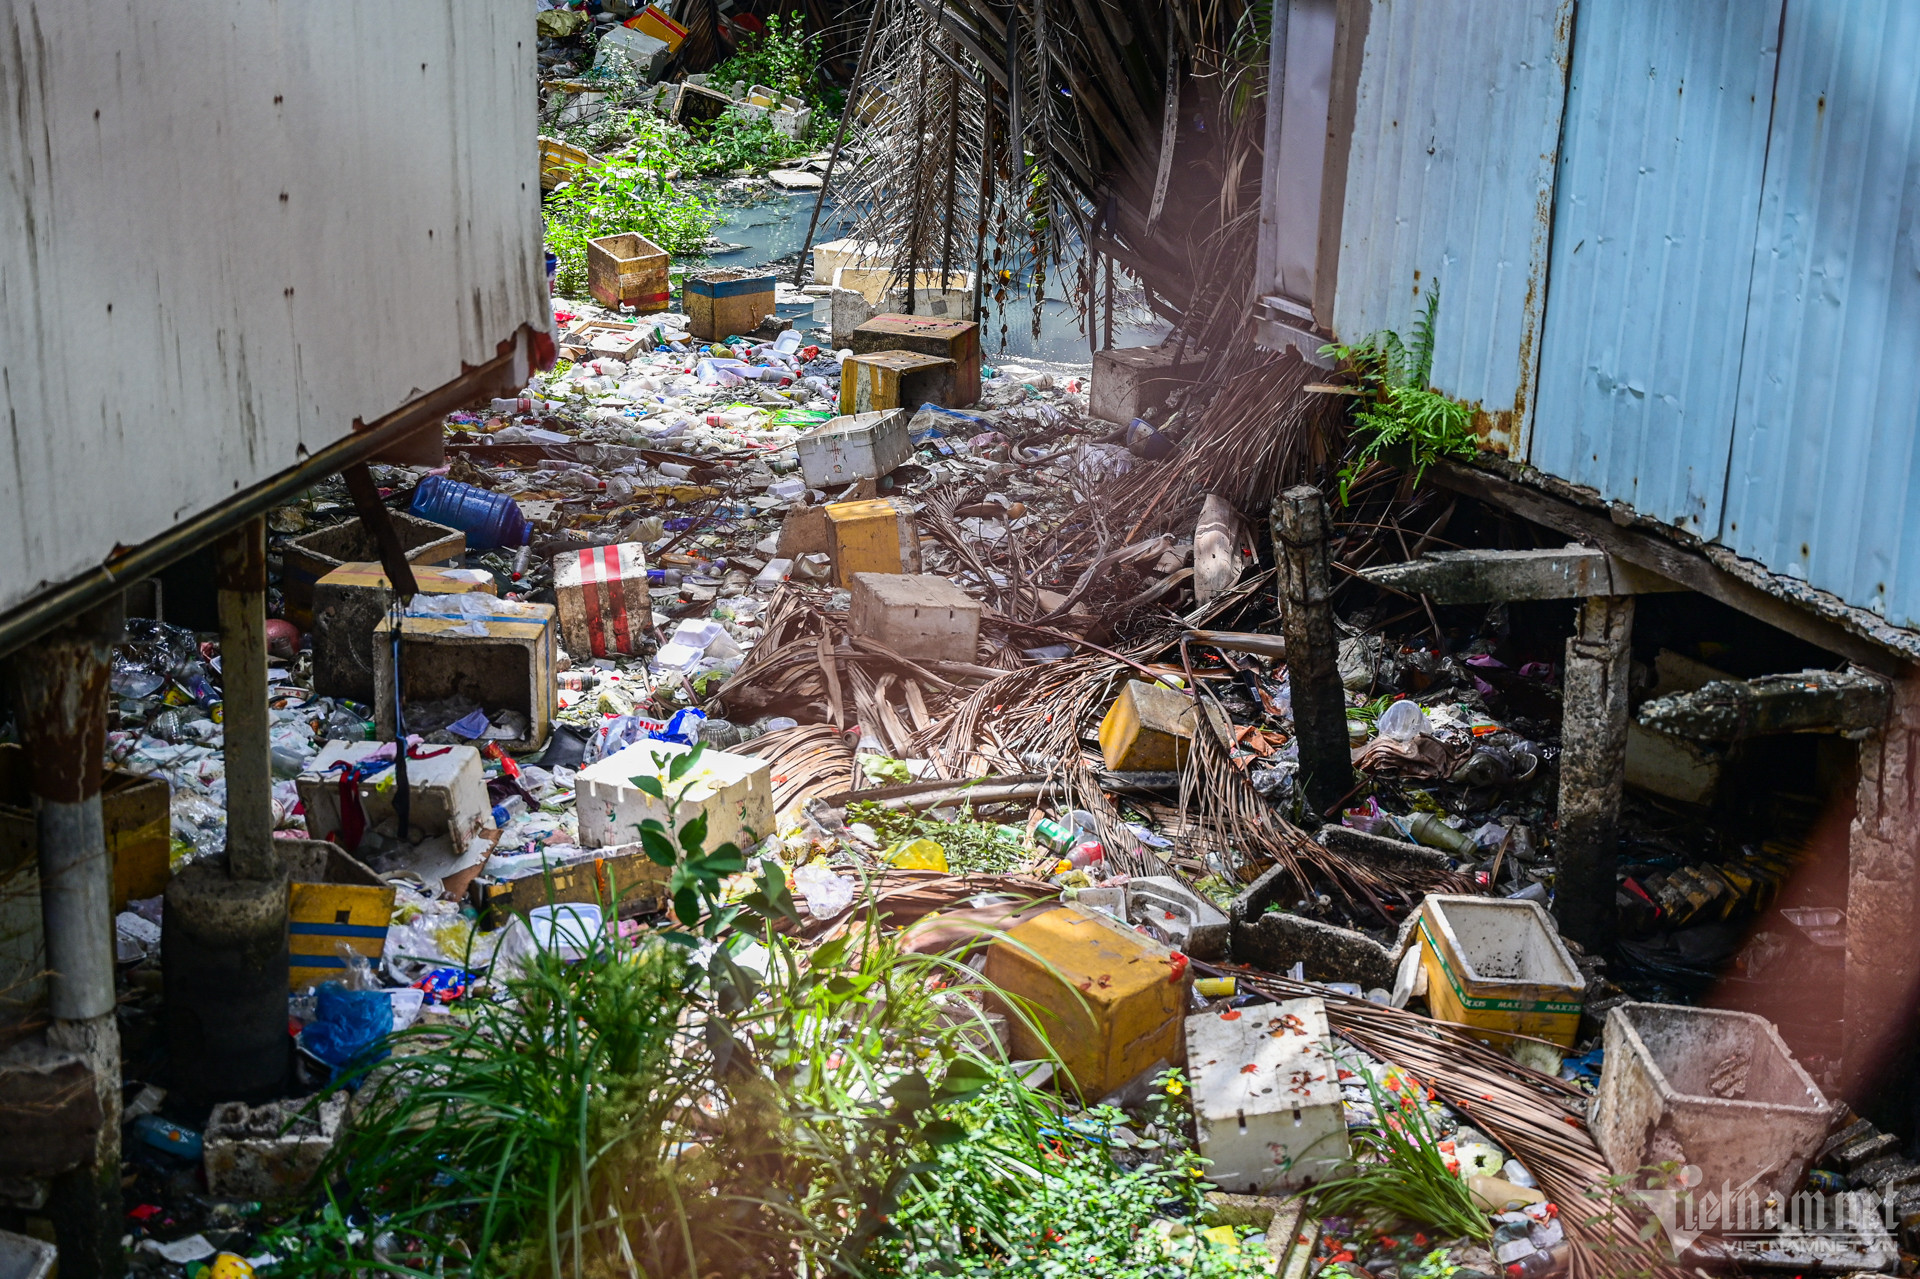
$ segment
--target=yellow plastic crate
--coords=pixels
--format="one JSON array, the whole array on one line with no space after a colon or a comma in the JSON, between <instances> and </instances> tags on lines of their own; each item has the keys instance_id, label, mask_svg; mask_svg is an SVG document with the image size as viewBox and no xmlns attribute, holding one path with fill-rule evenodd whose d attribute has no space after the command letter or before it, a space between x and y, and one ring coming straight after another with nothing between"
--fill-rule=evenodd
<instances>
[{"instance_id":1,"label":"yellow plastic crate","mask_svg":"<svg viewBox=\"0 0 1920 1279\"><path fill-rule=\"evenodd\" d=\"M856 573L915 574L921 572L921 558L917 527L912 513L897 499L885 498L826 504L824 508L828 524L829 550L833 559L837 584L850 590Z\"/></svg>"},{"instance_id":2,"label":"yellow plastic crate","mask_svg":"<svg viewBox=\"0 0 1920 1279\"><path fill-rule=\"evenodd\" d=\"M1056 1055L1086 1098L1099 1099L1160 1061L1176 1066L1185 1062L1184 1020L1191 998L1192 972L1172 950L1102 914L1063 904L1014 924L987 952L983 976L1003 994L1025 1002L1046 1036L1044 1042L1017 1014L1007 1017L1013 1057L1023 1059Z\"/></svg>"}]
</instances>

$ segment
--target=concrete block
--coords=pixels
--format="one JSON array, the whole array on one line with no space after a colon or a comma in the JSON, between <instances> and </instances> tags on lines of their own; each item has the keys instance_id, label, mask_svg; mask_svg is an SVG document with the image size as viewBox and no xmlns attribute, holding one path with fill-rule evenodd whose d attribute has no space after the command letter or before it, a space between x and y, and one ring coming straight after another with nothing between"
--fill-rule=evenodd
<instances>
[{"instance_id":1,"label":"concrete block","mask_svg":"<svg viewBox=\"0 0 1920 1279\"><path fill-rule=\"evenodd\" d=\"M889 409L913 409L926 402L950 408L957 404L957 366L953 360L906 351L888 350L850 356L843 362L839 408L842 415Z\"/></svg>"},{"instance_id":2,"label":"concrete block","mask_svg":"<svg viewBox=\"0 0 1920 1279\"><path fill-rule=\"evenodd\" d=\"M791 507L782 521L776 555L781 558L796 559L803 554L830 553L832 544L830 526L825 506Z\"/></svg>"},{"instance_id":3,"label":"concrete block","mask_svg":"<svg viewBox=\"0 0 1920 1279\"><path fill-rule=\"evenodd\" d=\"M605 32L598 41L593 65L598 70L617 71L621 62L628 65L637 79L644 83L651 83L657 80L671 52L667 41L639 29L616 25Z\"/></svg>"},{"instance_id":4,"label":"concrete block","mask_svg":"<svg viewBox=\"0 0 1920 1279\"><path fill-rule=\"evenodd\" d=\"M508 751L541 750L550 734L557 703L554 674L555 610L551 605L514 604L511 611L477 618L410 615L402 619L400 653L408 702L423 703L459 696L477 703L491 715L510 709L527 718L526 735L498 743ZM390 741L394 733L392 624L382 619L375 631L376 721L379 736Z\"/></svg>"},{"instance_id":5,"label":"concrete block","mask_svg":"<svg viewBox=\"0 0 1920 1279\"><path fill-rule=\"evenodd\" d=\"M652 613L644 544L621 543L558 553L552 560L557 617L562 639L568 654L583 658L637 653L652 634Z\"/></svg>"},{"instance_id":6,"label":"concrete block","mask_svg":"<svg viewBox=\"0 0 1920 1279\"><path fill-rule=\"evenodd\" d=\"M104 1116L92 1069L82 1055L50 1046L42 1033L26 1033L0 1051L0 1178L46 1177L66 1172L93 1157Z\"/></svg>"},{"instance_id":7,"label":"concrete block","mask_svg":"<svg viewBox=\"0 0 1920 1279\"><path fill-rule=\"evenodd\" d=\"M1135 925L1146 924L1167 935L1175 948L1195 958L1212 961L1226 957L1231 922L1214 904L1171 876L1141 876L1132 878L1125 886L1127 920Z\"/></svg>"},{"instance_id":8,"label":"concrete block","mask_svg":"<svg viewBox=\"0 0 1920 1279\"><path fill-rule=\"evenodd\" d=\"M1745 1012L1628 1002L1610 1011L1605 1032L1605 1059L1589 1122L1594 1138L1617 1175L1637 1176L1639 1168L1671 1159L1697 1166L1703 1175L1694 1192L1748 1187L1786 1200L1794 1192L1832 1122L1831 1106L1767 1020Z\"/></svg>"},{"instance_id":9,"label":"concrete block","mask_svg":"<svg viewBox=\"0 0 1920 1279\"><path fill-rule=\"evenodd\" d=\"M348 563L378 561L380 552L371 535L357 519L290 539L283 551L282 586L285 618L304 630L313 628L313 591L322 576ZM418 567L462 567L467 543L464 532L402 512L389 512L408 561Z\"/></svg>"},{"instance_id":10,"label":"concrete block","mask_svg":"<svg viewBox=\"0 0 1920 1279\"><path fill-rule=\"evenodd\" d=\"M837 416L801 436L795 443L802 473L808 485L824 488L840 486L862 478L877 479L890 473L911 459L913 448L908 433L909 413L901 408Z\"/></svg>"},{"instance_id":11,"label":"concrete block","mask_svg":"<svg viewBox=\"0 0 1920 1279\"><path fill-rule=\"evenodd\" d=\"M851 633L877 641L906 657L918 660L975 661L982 604L944 578L931 575L862 572L854 574L849 622Z\"/></svg>"},{"instance_id":12,"label":"concrete block","mask_svg":"<svg viewBox=\"0 0 1920 1279\"><path fill-rule=\"evenodd\" d=\"M1151 408L1162 406L1173 390L1199 379L1204 363L1204 355L1189 351L1185 359L1177 360L1175 347L1112 348L1094 353L1089 391L1089 411L1093 418L1124 424Z\"/></svg>"},{"instance_id":13,"label":"concrete block","mask_svg":"<svg viewBox=\"0 0 1920 1279\"><path fill-rule=\"evenodd\" d=\"M952 272L943 280L937 271L916 271L910 306L904 282L895 284L892 267L842 267L833 274L831 324L835 348L852 347L857 329L881 314L907 314L935 321L971 321L975 319L976 275L971 272Z\"/></svg>"},{"instance_id":14,"label":"concrete block","mask_svg":"<svg viewBox=\"0 0 1920 1279\"><path fill-rule=\"evenodd\" d=\"M1182 768L1197 728L1199 711L1190 693L1135 679L1125 684L1101 721L1099 737L1104 762L1109 771L1162 771ZM1215 727L1224 734L1232 727L1218 707L1208 702L1206 710Z\"/></svg>"},{"instance_id":15,"label":"concrete block","mask_svg":"<svg viewBox=\"0 0 1920 1279\"><path fill-rule=\"evenodd\" d=\"M922 314L882 313L859 325L852 335L851 347L857 356L888 351L906 351L954 361L952 400L934 401L948 407L964 407L979 401L981 356L979 326L970 320Z\"/></svg>"},{"instance_id":16,"label":"concrete block","mask_svg":"<svg viewBox=\"0 0 1920 1279\"><path fill-rule=\"evenodd\" d=\"M576 778L579 837L582 847L604 848L635 843L643 820L659 820L676 831L702 812L707 818L707 850L729 842L745 851L775 831L769 762L707 748L692 771L675 783L665 778L672 759L691 750L675 743L643 740L581 771ZM687 791L670 813L667 800L657 800L632 784L633 777L658 777L669 801L685 787Z\"/></svg>"},{"instance_id":17,"label":"concrete block","mask_svg":"<svg viewBox=\"0 0 1920 1279\"><path fill-rule=\"evenodd\" d=\"M479 752L475 747L421 747L427 758L409 757L410 823L428 836L445 833L453 845L464 849L475 836L495 829ZM328 742L296 782L306 813L310 836L338 843L341 824L340 778L347 769L360 764L391 743L371 742ZM390 766L357 783L357 790L369 828L393 816L392 792L393 774Z\"/></svg>"},{"instance_id":18,"label":"concrete block","mask_svg":"<svg viewBox=\"0 0 1920 1279\"><path fill-rule=\"evenodd\" d=\"M1174 960L1174 951L1103 915L1070 904L1043 909L1005 929L1005 940L988 947L982 974L998 991L1031 1007L1044 1039L1011 1010L1008 1015L1013 1056L1023 1059L1056 1054L1084 1097L1097 1101L1160 1062L1175 1066L1185 1063L1184 1017L1191 997L1191 970Z\"/></svg>"},{"instance_id":19,"label":"concrete block","mask_svg":"<svg viewBox=\"0 0 1920 1279\"><path fill-rule=\"evenodd\" d=\"M922 566L918 533L913 514L904 501L894 498L877 499L832 503L823 507L828 521L829 551L833 559L836 584L851 589L855 575L862 573L918 574Z\"/></svg>"},{"instance_id":20,"label":"concrete block","mask_svg":"<svg viewBox=\"0 0 1920 1279\"><path fill-rule=\"evenodd\" d=\"M1306 1187L1339 1173L1351 1159L1336 1061L1332 1057L1324 1002L1309 998L1189 1016L1185 1024L1188 1069L1199 1153L1212 1164L1205 1176L1223 1189L1253 1194Z\"/></svg>"},{"instance_id":21,"label":"concrete block","mask_svg":"<svg viewBox=\"0 0 1920 1279\"><path fill-rule=\"evenodd\" d=\"M1544 908L1534 901L1492 900L1476 896L1429 894L1422 903L1416 925L1428 978L1428 1004L1435 1017L1469 1026L1488 1043L1505 1044L1513 1034L1536 1037L1572 1048L1586 994L1585 981Z\"/></svg>"},{"instance_id":22,"label":"concrete block","mask_svg":"<svg viewBox=\"0 0 1920 1279\"><path fill-rule=\"evenodd\" d=\"M221 1200L270 1201L297 1195L305 1191L338 1138L347 1106L345 1095L333 1095L309 1110L301 1102L271 1103L253 1108L239 1101L216 1105L203 1131L203 1159L210 1196Z\"/></svg>"},{"instance_id":23,"label":"concrete block","mask_svg":"<svg viewBox=\"0 0 1920 1279\"><path fill-rule=\"evenodd\" d=\"M776 280L773 274L762 271L717 268L689 274L684 281L682 293L683 309L689 318L689 330L694 337L707 341L717 341L733 335L752 333L769 316L776 313Z\"/></svg>"},{"instance_id":24,"label":"concrete block","mask_svg":"<svg viewBox=\"0 0 1920 1279\"><path fill-rule=\"evenodd\" d=\"M314 689L317 695L348 699L370 706L376 699L372 645L373 630L388 612L391 586L379 562L352 562L330 571L316 583L313 593L313 655ZM472 570L414 567L415 582L422 594L498 593L492 579L472 580Z\"/></svg>"}]
</instances>

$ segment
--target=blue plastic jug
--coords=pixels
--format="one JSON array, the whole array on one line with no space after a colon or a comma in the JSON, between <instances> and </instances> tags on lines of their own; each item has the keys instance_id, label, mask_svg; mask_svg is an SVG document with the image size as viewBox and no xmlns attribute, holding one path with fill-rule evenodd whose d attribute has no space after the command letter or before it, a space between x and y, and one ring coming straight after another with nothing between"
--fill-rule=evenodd
<instances>
[{"instance_id":1,"label":"blue plastic jug","mask_svg":"<svg viewBox=\"0 0 1920 1279\"><path fill-rule=\"evenodd\" d=\"M511 497L436 475L428 475L418 483L409 509L412 514L466 532L470 549L482 550L527 545L532 529Z\"/></svg>"}]
</instances>

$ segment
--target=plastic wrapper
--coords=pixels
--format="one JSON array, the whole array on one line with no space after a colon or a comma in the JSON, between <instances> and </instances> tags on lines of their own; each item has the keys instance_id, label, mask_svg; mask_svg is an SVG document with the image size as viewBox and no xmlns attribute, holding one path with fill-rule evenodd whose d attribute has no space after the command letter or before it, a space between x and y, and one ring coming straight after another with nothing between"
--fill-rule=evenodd
<instances>
[{"instance_id":1,"label":"plastic wrapper","mask_svg":"<svg viewBox=\"0 0 1920 1279\"><path fill-rule=\"evenodd\" d=\"M794 887L803 897L809 913L815 918L824 920L837 917L850 906L856 889L855 881L849 877L838 875L822 861L814 861L800 867L793 874Z\"/></svg>"}]
</instances>

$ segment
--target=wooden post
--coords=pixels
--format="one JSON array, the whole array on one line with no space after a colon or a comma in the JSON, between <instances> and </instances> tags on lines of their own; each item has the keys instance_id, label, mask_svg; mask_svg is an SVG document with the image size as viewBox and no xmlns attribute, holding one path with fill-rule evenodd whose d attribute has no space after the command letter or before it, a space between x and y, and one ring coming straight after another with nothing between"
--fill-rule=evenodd
<instances>
[{"instance_id":1,"label":"wooden post","mask_svg":"<svg viewBox=\"0 0 1920 1279\"><path fill-rule=\"evenodd\" d=\"M1287 490L1276 499L1273 510L1275 557L1280 579L1280 603L1303 792L1312 811L1326 818L1353 789L1354 777L1346 725L1346 696L1337 671L1337 641L1330 598L1327 541L1331 523L1325 497L1316 487L1302 485Z\"/></svg>"},{"instance_id":2,"label":"wooden post","mask_svg":"<svg viewBox=\"0 0 1920 1279\"><path fill-rule=\"evenodd\" d=\"M1577 634L1568 640L1564 678L1554 912L1561 932L1592 952L1610 949L1615 931L1616 829L1624 782L1633 597L1625 594L1588 597L1580 608Z\"/></svg>"}]
</instances>

